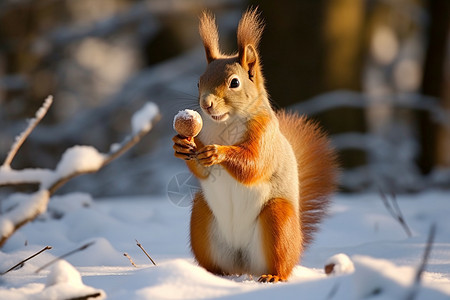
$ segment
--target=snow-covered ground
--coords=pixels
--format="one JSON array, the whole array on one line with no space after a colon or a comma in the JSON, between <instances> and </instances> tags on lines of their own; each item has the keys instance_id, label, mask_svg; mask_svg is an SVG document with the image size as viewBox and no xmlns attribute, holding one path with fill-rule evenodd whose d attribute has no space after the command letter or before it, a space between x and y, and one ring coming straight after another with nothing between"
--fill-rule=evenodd
<instances>
[{"instance_id":1,"label":"snow-covered ground","mask_svg":"<svg viewBox=\"0 0 450 300\"><path fill-rule=\"evenodd\" d=\"M53 247L25 263L23 267L0 276L0 299L68 299L86 295L95 295L112 299L199 299L203 298L254 299L450 299L450 192L430 191L422 194L399 196L398 203L412 232L412 237L408 237L401 225L391 217L377 194L352 195L337 195L331 210L331 215L324 223L315 243L304 255L301 265L297 266L288 282L275 284L262 284L249 276L223 277L213 275L196 265L189 249L188 236L189 208L175 205L166 198L128 197L93 200L87 194L74 194L52 198L48 212L15 233L0 251L0 273L47 246ZM416 271L422 260L430 227L434 222L437 226L436 235L420 286L414 293L413 282ZM93 245L35 273L38 269L55 258L93 241ZM323 269L329 258L338 253L344 253L350 257L351 262L343 255L334 258L336 275L326 276ZM154 266L136 244L137 239L158 265ZM137 266L133 267L124 253L128 254Z\"/></svg>"}]
</instances>

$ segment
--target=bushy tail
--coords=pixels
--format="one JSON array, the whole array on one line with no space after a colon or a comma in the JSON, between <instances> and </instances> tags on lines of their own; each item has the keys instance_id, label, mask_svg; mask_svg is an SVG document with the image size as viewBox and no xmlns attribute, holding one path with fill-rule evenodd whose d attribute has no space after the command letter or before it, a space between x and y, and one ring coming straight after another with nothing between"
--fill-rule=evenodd
<instances>
[{"instance_id":1,"label":"bushy tail","mask_svg":"<svg viewBox=\"0 0 450 300\"><path fill-rule=\"evenodd\" d=\"M292 146L297 160L299 179L300 222L303 235L302 247L306 247L312 241L314 232L317 231L318 225L325 215L331 199L331 195L335 190L337 185L338 165L335 151L331 147L327 138L316 123L306 119L306 117L280 111L277 115L280 125L280 129Z\"/></svg>"}]
</instances>

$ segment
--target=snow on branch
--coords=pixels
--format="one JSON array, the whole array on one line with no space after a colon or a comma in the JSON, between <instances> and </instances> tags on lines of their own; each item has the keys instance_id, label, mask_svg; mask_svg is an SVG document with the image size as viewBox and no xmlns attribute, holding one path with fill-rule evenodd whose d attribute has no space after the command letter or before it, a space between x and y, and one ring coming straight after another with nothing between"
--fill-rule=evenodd
<instances>
[{"instance_id":1,"label":"snow on branch","mask_svg":"<svg viewBox=\"0 0 450 300\"><path fill-rule=\"evenodd\" d=\"M17 137L4 163L0 168L0 185L17 185L27 183L39 183L39 190L32 194L26 194L16 193L3 200L0 212L0 248L11 235L22 226L31 221L41 214L46 211L50 197L62 186L73 178L79 175L96 172L120 156L140 141L142 137L148 133L160 118L158 107L153 103L148 103L132 116L132 133L126 137L122 142L111 146L111 151L106 154L101 153L92 146L75 146L67 149L54 170L46 169L33 169L13 170L10 166L11 162L21 145L44 116L52 103L52 98L48 97L36 114L35 118L31 120L26 130Z\"/></svg>"},{"instance_id":2,"label":"snow on branch","mask_svg":"<svg viewBox=\"0 0 450 300\"><path fill-rule=\"evenodd\" d=\"M15 143L12 146L1 168L9 169L11 163L17 152L23 143L33 130L46 114L53 101L53 96L48 96L41 107L36 113L34 118L30 120L28 125L26 129L20 135L16 137Z\"/></svg>"}]
</instances>

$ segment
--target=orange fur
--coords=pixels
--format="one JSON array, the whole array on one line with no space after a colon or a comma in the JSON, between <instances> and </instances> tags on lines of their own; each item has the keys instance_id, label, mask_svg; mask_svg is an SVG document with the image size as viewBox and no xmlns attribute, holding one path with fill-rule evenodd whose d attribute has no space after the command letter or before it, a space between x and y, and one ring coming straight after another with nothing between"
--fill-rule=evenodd
<instances>
[{"instance_id":1,"label":"orange fur","mask_svg":"<svg viewBox=\"0 0 450 300\"><path fill-rule=\"evenodd\" d=\"M337 168L336 154L330 146L328 139L320 129L318 125L308 120L303 116L301 117L296 114L290 114L282 111L277 114L279 121L281 131L291 144L296 155L299 179L300 219L301 229L304 236L303 241L303 248L311 243L313 233L317 230L317 226L326 214L326 210L330 202L330 195L335 191L337 183Z\"/></svg>"},{"instance_id":2,"label":"orange fur","mask_svg":"<svg viewBox=\"0 0 450 300\"><path fill-rule=\"evenodd\" d=\"M268 180L267 172L265 170L266 166L270 163L268 157L261 154L260 149L265 141L262 137L270 123L270 117L265 114L260 114L249 121L246 136L243 142L237 145L227 146L217 146L217 157L222 157L219 163L238 181L244 184L249 185L253 184L261 180ZM191 172L199 179L206 179L210 172L196 160L191 160L186 163ZM200 150L204 147L202 141L196 137L195 142Z\"/></svg>"},{"instance_id":3,"label":"orange fur","mask_svg":"<svg viewBox=\"0 0 450 300\"><path fill-rule=\"evenodd\" d=\"M269 126L270 118L266 115L259 115L250 120L248 125L247 134L243 143L231 146L224 146L223 148L224 161L220 164L238 181L247 185L253 184L261 180L269 180L267 172L265 170L266 166L269 162L267 161L266 156L262 155L260 150L264 142L263 135Z\"/></svg>"},{"instance_id":4,"label":"orange fur","mask_svg":"<svg viewBox=\"0 0 450 300\"><path fill-rule=\"evenodd\" d=\"M200 32L205 49L208 67L200 79L199 100L205 117L229 113L246 131L241 140L234 144L216 145L215 133L220 134L220 130L215 127L207 127L212 130L204 134L205 141L195 138L197 149L196 158L186 162L192 173L201 180L204 194L198 193L194 199L191 218L191 248L199 264L215 274L224 274L224 269L230 272L260 273L264 268L268 272L261 277L261 282L286 280L299 260L302 252L310 243L319 223L325 215L330 199L330 194L336 189L337 173L336 156L325 136L316 124L297 115L280 112L275 115L271 108L264 85L264 79L257 49L263 29L258 13L254 10L245 12L238 26L238 55L225 57L219 50L217 29L213 16L205 12L200 19ZM192 144L174 139L179 145L175 145L176 156L181 158L192 157ZM208 180L209 173L218 170L209 168L216 164L221 165L233 178L217 176L220 180ZM227 79L237 75L241 84L240 89L230 88ZM260 239L239 234L256 232L252 226L260 226ZM255 217L249 222L239 223L244 218L239 213L248 214L249 209ZM287 183L296 178L298 172L299 183L298 212L297 207L297 186ZM244 200L248 202L242 211L236 212ZM226 250L226 260L219 254L222 247ZM212 255L212 242L218 254ZM226 225L237 224L237 229ZM248 262L242 262L242 258L247 258ZM215 229L211 231L212 223Z\"/></svg>"},{"instance_id":5,"label":"orange fur","mask_svg":"<svg viewBox=\"0 0 450 300\"><path fill-rule=\"evenodd\" d=\"M293 268L297 263L299 259L299 253L301 253L301 246L302 234L300 229L298 216L291 203L283 199L274 199L265 205L259 216L259 221L261 225L263 237L262 240L267 262L269 274L275 275L278 280L287 280Z\"/></svg>"},{"instance_id":6,"label":"orange fur","mask_svg":"<svg viewBox=\"0 0 450 300\"><path fill-rule=\"evenodd\" d=\"M210 227L213 219L213 215L204 198L200 192L196 194L193 202L190 225L190 237L191 247L197 261L207 270L215 274L223 274L223 272L213 261L211 257L210 240Z\"/></svg>"}]
</instances>

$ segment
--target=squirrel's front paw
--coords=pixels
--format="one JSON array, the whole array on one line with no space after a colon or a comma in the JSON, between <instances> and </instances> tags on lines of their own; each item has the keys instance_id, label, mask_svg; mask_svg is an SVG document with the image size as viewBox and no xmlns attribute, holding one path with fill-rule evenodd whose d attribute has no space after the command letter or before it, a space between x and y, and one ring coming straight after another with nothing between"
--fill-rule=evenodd
<instances>
[{"instance_id":1,"label":"squirrel's front paw","mask_svg":"<svg viewBox=\"0 0 450 300\"><path fill-rule=\"evenodd\" d=\"M225 155L223 150L224 146L214 145L208 145L204 147L197 153L197 158L198 162L202 164L204 166L210 166L216 164L220 164L224 159L224 155Z\"/></svg>"},{"instance_id":2,"label":"squirrel's front paw","mask_svg":"<svg viewBox=\"0 0 450 300\"><path fill-rule=\"evenodd\" d=\"M196 145L194 141L186 138L180 137L179 135L175 135L172 139L174 143L173 148L175 152L175 157L177 157L186 160L190 160L195 158L196 149Z\"/></svg>"}]
</instances>

